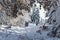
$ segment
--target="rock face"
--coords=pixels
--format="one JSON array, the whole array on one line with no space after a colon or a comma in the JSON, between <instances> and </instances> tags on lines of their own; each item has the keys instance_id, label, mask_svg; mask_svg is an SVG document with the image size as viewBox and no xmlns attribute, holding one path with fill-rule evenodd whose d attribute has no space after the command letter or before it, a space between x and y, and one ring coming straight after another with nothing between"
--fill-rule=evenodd
<instances>
[{"instance_id":1,"label":"rock face","mask_svg":"<svg viewBox=\"0 0 60 40\"><path fill-rule=\"evenodd\" d=\"M2 18L3 20L4 21L0 20L2 21L1 24L9 24L21 26L25 26L25 22L31 21L30 20L29 12L30 10L30 0L10 0L6 1L8 0L3 0L3 2L0 2L4 5L1 11L3 16ZM1 9L1 8L0 7L0 9ZM1 14L1 13L0 12L0 14Z\"/></svg>"},{"instance_id":2,"label":"rock face","mask_svg":"<svg viewBox=\"0 0 60 40\"><path fill-rule=\"evenodd\" d=\"M28 12L24 10L22 10L23 16L22 15L18 15L18 17L10 19L10 23L14 25L25 26L25 22L31 21L30 20L30 18Z\"/></svg>"}]
</instances>

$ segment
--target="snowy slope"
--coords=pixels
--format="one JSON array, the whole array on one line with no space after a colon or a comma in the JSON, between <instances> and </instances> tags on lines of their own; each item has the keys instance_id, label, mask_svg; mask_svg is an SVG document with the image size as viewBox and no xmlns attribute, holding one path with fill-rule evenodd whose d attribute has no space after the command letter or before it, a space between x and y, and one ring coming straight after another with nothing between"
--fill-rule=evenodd
<instances>
[{"instance_id":1,"label":"snowy slope","mask_svg":"<svg viewBox=\"0 0 60 40\"><path fill-rule=\"evenodd\" d=\"M55 38L47 36L47 34L49 31L44 30L46 31L42 30L41 33L41 34L36 32L39 28L39 26L34 25L36 24L31 24L31 22L28 27L24 28L16 26L11 26L11 28L7 29L6 30L7 26L4 25L0 26L0 40L60 40L59 38L55 37Z\"/></svg>"}]
</instances>

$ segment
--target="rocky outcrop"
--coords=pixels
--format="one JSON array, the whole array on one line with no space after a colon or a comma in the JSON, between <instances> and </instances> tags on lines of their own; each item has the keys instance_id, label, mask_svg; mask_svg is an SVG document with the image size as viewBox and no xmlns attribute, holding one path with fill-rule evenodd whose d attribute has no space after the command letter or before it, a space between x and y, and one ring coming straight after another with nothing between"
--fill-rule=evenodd
<instances>
[{"instance_id":1,"label":"rocky outcrop","mask_svg":"<svg viewBox=\"0 0 60 40\"><path fill-rule=\"evenodd\" d=\"M2 24L9 24L21 26L25 26L25 22L31 21L30 20L29 12L30 10L30 0L10 0L6 1L8 0L3 0L3 3L1 4L4 4L2 11L1 9L3 17L4 18L2 22ZM3 11L4 11L4 12L3 13Z\"/></svg>"}]
</instances>

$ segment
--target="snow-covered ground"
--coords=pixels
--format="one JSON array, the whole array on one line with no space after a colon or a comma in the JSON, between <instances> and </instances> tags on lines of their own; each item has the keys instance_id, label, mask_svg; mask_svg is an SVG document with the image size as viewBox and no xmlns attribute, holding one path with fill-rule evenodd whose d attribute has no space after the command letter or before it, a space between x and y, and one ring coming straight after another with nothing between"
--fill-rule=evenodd
<instances>
[{"instance_id":1,"label":"snow-covered ground","mask_svg":"<svg viewBox=\"0 0 60 40\"><path fill-rule=\"evenodd\" d=\"M0 25L0 40L60 40L59 38L55 37L54 38L52 37L47 36L47 33L50 31L42 30L41 29L41 33L36 32L38 29L39 31L39 26L34 25L36 24L31 24L31 22L28 27L24 27L23 29L23 27L15 26L11 26L11 28L7 28L9 27L5 25Z\"/></svg>"}]
</instances>

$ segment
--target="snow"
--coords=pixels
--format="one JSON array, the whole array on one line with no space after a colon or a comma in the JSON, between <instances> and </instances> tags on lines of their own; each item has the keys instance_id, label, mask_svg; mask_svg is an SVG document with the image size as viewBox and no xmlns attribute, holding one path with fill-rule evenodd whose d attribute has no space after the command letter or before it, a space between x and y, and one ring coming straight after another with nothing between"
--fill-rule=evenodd
<instances>
[{"instance_id":1,"label":"snow","mask_svg":"<svg viewBox=\"0 0 60 40\"><path fill-rule=\"evenodd\" d=\"M60 40L60 38L57 37L49 37L47 34L52 30L52 29L55 26L52 24L50 25L50 24L46 24L46 26L48 26L48 29L45 30L42 30L42 28L39 27L42 27L43 24L39 24L37 27L36 24L29 23L29 26L28 27L10 26L9 25L0 25L0 40ZM25 10L22 10L23 13L27 13L27 15L26 14L24 14L24 17L20 16L18 18L15 19L13 19L10 21L12 24L15 24L15 22L17 22L18 21L19 22L20 20L19 18L21 17L21 18L23 18L23 20L20 23L17 23L20 24L23 21L24 22L24 19L25 21L30 21L30 17L28 16L28 13ZM42 22L45 22L45 19L48 19L48 17L45 18L46 14L47 11L44 10L43 8L43 4L41 8L43 9L39 10L40 12L39 14L40 15L41 19ZM60 21L59 21L60 19L59 19L60 15L59 14L60 7L59 6L57 11L57 15L56 15L58 20L57 21L58 23L60 23ZM39 3L36 3L37 4L37 8L39 8L40 7ZM31 13L33 11L31 7ZM52 7L50 12L52 11L53 8ZM37 32L38 30L40 30L40 32ZM59 15L58 17L57 15ZM58 5L60 6L59 4ZM27 18L27 17L29 17ZM19 19L17 20L17 19ZM34 8L34 7L33 7ZM30 15L31 15L31 14ZM24 23L23 24L24 24Z\"/></svg>"},{"instance_id":2,"label":"snow","mask_svg":"<svg viewBox=\"0 0 60 40\"><path fill-rule=\"evenodd\" d=\"M30 23L28 27L24 27L23 29L23 27L15 26L10 26L12 27L8 29L4 28L9 26L4 25L0 26L0 40L60 40L59 38L55 37L55 38L47 36L47 33L50 31L42 30L41 29L41 34L36 32L38 29L39 31L39 26L37 26L34 24ZM53 25L48 25L51 26Z\"/></svg>"}]
</instances>

